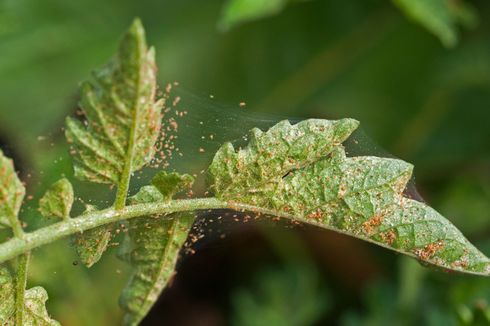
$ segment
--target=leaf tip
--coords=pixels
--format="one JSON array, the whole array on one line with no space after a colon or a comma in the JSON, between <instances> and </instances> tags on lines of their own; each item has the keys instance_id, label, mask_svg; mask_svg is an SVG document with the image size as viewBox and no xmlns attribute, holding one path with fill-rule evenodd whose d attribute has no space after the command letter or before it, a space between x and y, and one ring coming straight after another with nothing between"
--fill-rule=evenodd
<instances>
[{"instance_id":1,"label":"leaf tip","mask_svg":"<svg viewBox=\"0 0 490 326\"><path fill-rule=\"evenodd\" d=\"M135 17L137 18L134 18L128 31L131 34L144 38L145 34L143 23L139 17Z\"/></svg>"}]
</instances>

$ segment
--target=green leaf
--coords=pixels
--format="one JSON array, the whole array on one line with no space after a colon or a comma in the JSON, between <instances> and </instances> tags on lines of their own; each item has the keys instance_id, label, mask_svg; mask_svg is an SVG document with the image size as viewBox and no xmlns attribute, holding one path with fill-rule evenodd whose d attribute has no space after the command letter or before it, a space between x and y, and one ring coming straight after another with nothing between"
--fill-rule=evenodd
<instances>
[{"instance_id":1,"label":"green leaf","mask_svg":"<svg viewBox=\"0 0 490 326\"><path fill-rule=\"evenodd\" d=\"M84 232L73 237L73 242L80 260L86 267L91 267L99 261L105 251L106 251L112 237L112 232L114 228L113 224L107 224Z\"/></svg>"},{"instance_id":2,"label":"green leaf","mask_svg":"<svg viewBox=\"0 0 490 326\"><path fill-rule=\"evenodd\" d=\"M44 288L40 287L34 287L25 292L24 324L28 325L51 326L60 325L58 322L50 318L46 309L45 304L48 299L48 295ZM0 325L13 326L15 323L15 287L14 280L6 267L0 267Z\"/></svg>"},{"instance_id":3,"label":"green leaf","mask_svg":"<svg viewBox=\"0 0 490 326\"><path fill-rule=\"evenodd\" d=\"M164 101L155 101L156 93L156 67L153 48L148 51L143 26L137 18L121 40L118 51L112 60L103 68L94 73L94 80L86 82L82 85L82 97L80 105L86 117L85 124L72 118L67 119L66 135L68 142L72 144L71 153L74 159L75 176L83 180L99 183L115 184L119 188L115 204L115 209L122 209L125 205L130 178L133 172L138 170L151 161L155 152L155 143L159 136L161 127L161 111ZM75 243L81 259L87 266L91 266L99 260L109 243L114 225L107 225L87 232L75 238Z\"/></svg>"},{"instance_id":4,"label":"green leaf","mask_svg":"<svg viewBox=\"0 0 490 326\"><path fill-rule=\"evenodd\" d=\"M456 45L458 38L457 24L460 23L466 26L470 27L475 25L477 20L475 12L468 4L463 1L441 0L393 0L394 4L400 8L406 15L424 27L439 38L443 45L450 47Z\"/></svg>"},{"instance_id":5,"label":"green leaf","mask_svg":"<svg viewBox=\"0 0 490 326\"><path fill-rule=\"evenodd\" d=\"M106 250L112 238L112 232L114 229L114 224L107 224L96 228L88 230L82 233L73 236L72 240L79 258L84 265L89 268L99 261L103 254ZM88 213L97 210L97 207L88 204L84 213Z\"/></svg>"},{"instance_id":6,"label":"green leaf","mask_svg":"<svg viewBox=\"0 0 490 326\"><path fill-rule=\"evenodd\" d=\"M223 145L216 154L210 168L211 175L216 196L220 199L269 211L273 214L347 234L417 258L424 262L446 269L470 273L488 275L490 271L490 260L467 241L460 232L447 220L427 205L404 197L403 192L412 173L412 166L400 160L367 156L347 157L341 144L357 126L357 122L348 118L338 121L308 120L292 125L284 120L265 133L258 130L252 130L250 144L237 152L230 143Z\"/></svg>"},{"instance_id":7,"label":"green leaf","mask_svg":"<svg viewBox=\"0 0 490 326\"><path fill-rule=\"evenodd\" d=\"M266 1L260 0L228 0L224 6L219 26L226 30L241 23L273 15L279 13L285 7L289 0L270 0Z\"/></svg>"},{"instance_id":8,"label":"green leaf","mask_svg":"<svg viewBox=\"0 0 490 326\"><path fill-rule=\"evenodd\" d=\"M132 273L129 281L121 295L120 302L121 307L125 310L123 325L138 325L146 315L157 300L160 294L175 274L175 267L182 247L186 240L195 218L193 213L180 213L169 216L141 218L131 221L128 233L129 243L125 245L126 252L119 254L132 265ZM143 187L141 191L130 199L132 204L153 202L157 200L166 199L165 195L160 194L155 186ZM161 180L163 175L156 179ZM186 176L180 176L185 180Z\"/></svg>"},{"instance_id":9,"label":"green leaf","mask_svg":"<svg viewBox=\"0 0 490 326\"><path fill-rule=\"evenodd\" d=\"M64 219L70 218L70 213L74 200L74 194L72 185L68 179L63 178L52 185L42 197L39 202L39 210L41 214L45 217L58 217Z\"/></svg>"},{"instance_id":10,"label":"green leaf","mask_svg":"<svg viewBox=\"0 0 490 326\"><path fill-rule=\"evenodd\" d=\"M136 195L130 197L130 201L132 204L145 203L150 203L155 202L164 201L164 197L157 187L151 185L149 186L143 186Z\"/></svg>"},{"instance_id":11,"label":"green leaf","mask_svg":"<svg viewBox=\"0 0 490 326\"><path fill-rule=\"evenodd\" d=\"M20 224L17 219L25 194L25 188L19 179L15 171L13 161L5 156L0 149L0 228L11 227L15 228L16 226Z\"/></svg>"},{"instance_id":12,"label":"green leaf","mask_svg":"<svg viewBox=\"0 0 490 326\"><path fill-rule=\"evenodd\" d=\"M156 68L153 48L148 51L143 26L139 20L135 20L131 27L121 40L118 51L112 60L103 68L95 72L93 81L87 81L81 86L82 92L81 107L86 116L85 124L72 118L67 119L66 135L68 142L72 144L71 154L74 158L75 176L83 180L99 183L119 184L126 181L133 172L141 168L153 158L155 150L154 145L160 133L162 101L155 101L156 89Z\"/></svg>"},{"instance_id":13,"label":"green leaf","mask_svg":"<svg viewBox=\"0 0 490 326\"><path fill-rule=\"evenodd\" d=\"M162 201L168 201L178 192L182 191L191 187L195 179L191 175L185 174L174 173L169 173L162 171L155 176L152 181L152 185L156 187L163 197Z\"/></svg>"}]
</instances>

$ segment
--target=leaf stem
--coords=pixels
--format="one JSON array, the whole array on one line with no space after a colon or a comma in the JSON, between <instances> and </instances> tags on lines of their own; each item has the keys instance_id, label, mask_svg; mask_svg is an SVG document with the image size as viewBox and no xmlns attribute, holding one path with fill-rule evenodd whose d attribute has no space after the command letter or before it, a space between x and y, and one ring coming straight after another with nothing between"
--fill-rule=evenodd
<instances>
[{"instance_id":1,"label":"leaf stem","mask_svg":"<svg viewBox=\"0 0 490 326\"><path fill-rule=\"evenodd\" d=\"M232 205L214 198L199 198L193 199L174 200L169 202L130 205L118 210L114 208L110 208L98 211L94 211L75 218L59 222L32 232L24 233L22 238L15 237L0 245L0 263L7 261L31 250L70 235L83 232L97 227L103 225L123 220L151 215L163 215L176 212L215 209L231 208Z\"/></svg>"},{"instance_id":2,"label":"leaf stem","mask_svg":"<svg viewBox=\"0 0 490 326\"><path fill-rule=\"evenodd\" d=\"M15 311L15 325L24 325L25 295L27 280L28 267L30 258L30 250L19 257L18 264L16 279L16 288Z\"/></svg>"},{"instance_id":3,"label":"leaf stem","mask_svg":"<svg viewBox=\"0 0 490 326\"><path fill-rule=\"evenodd\" d=\"M18 238L23 238L24 234L24 230L23 229L20 221L14 212L7 207L8 208L7 213L8 211L8 217L14 236Z\"/></svg>"}]
</instances>

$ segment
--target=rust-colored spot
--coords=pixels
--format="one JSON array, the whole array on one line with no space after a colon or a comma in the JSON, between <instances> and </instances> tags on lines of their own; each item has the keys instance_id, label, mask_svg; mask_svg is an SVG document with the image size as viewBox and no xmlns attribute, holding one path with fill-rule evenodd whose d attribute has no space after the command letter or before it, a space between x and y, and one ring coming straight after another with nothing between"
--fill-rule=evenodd
<instances>
[{"instance_id":1,"label":"rust-colored spot","mask_svg":"<svg viewBox=\"0 0 490 326\"><path fill-rule=\"evenodd\" d=\"M394 242L396 239L396 234L394 230L389 230L389 231L381 233L380 232L380 236L383 242L391 246Z\"/></svg>"},{"instance_id":2,"label":"rust-colored spot","mask_svg":"<svg viewBox=\"0 0 490 326\"><path fill-rule=\"evenodd\" d=\"M312 212L307 215L307 218L310 219L320 220L321 219L323 215L321 210L318 209L318 210Z\"/></svg>"},{"instance_id":3,"label":"rust-colored spot","mask_svg":"<svg viewBox=\"0 0 490 326\"><path fill-rule=\"evenodd\" d=\"M372 235L377 227L382 223L383 219L383 215L377 214L370 218L362 224L363 231L368 235Z\"/></svg>"},{"instance_id":4,"label":"rust-colored spot","mask_svg":"<svg viewBox=\"0 0 490 326\"><path fill-rule=\"evenodd\" d=\"M439 241L427 244L424 248L420 248L415 250L414 252L418 257L419 259L423 260L427 260L434 256L436 253L444 248L444 242L445 241L441 240Z\"/></svg>"}]
</instances>

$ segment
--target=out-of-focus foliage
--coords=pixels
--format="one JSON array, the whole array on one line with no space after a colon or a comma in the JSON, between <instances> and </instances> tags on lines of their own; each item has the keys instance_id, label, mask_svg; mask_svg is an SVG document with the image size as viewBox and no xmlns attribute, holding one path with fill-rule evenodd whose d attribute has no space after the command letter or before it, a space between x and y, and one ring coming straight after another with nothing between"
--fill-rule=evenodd
<instances>
[{"instance_id":1,"label":"out-of-focus foliage","mask_svg":"<svg viewBox=\"0 0 490 326\"><path fill-rule=\"evenodd\" d=\"M328 293L322 283L316 270L310 266L298 265L285 265L281 267L270 268L259 271L251 284L247 284L247 287L237 289L233 293L232 299L234 315L232 324L236 326L279 325L303 326L312 325L318 321L320 317L329 311L331 307Z\"/></svg>"},{"instance_id":2,"label":"out-of-focus foliage","mask_svg":"<svg viewBox=\"0 0 490 326\"><path fill-rule=\"evenodd\" d=\"M216 30L226 1L218 0L121 1L3 0L0 4L0 141L7 155L15 158L33 202L62 174L71 177L71 169L61 130L65 116L75 111L79 84L93 67L100 67L115 50L117 38L135 16L140 16L145 23L150 42L159 50L156 57L160 85L177 79L182 86L206 97L210 94L220 103L231 103L244 113L333 119L352 117L360 121L367 134L389 152L414 164L417 187L424 198L467 234L470 240L489 255L490 218L488 186L490 182L490 43L490 3L486 0L450 2L471 4L480 19L473 29L459 29L459 43L449 50L435 37L408 19L387 0L316 0L292 3L272 17L248 22L222 33ZM49 291L48 310L54 319L68 325L107 325L119 323L121 312L115 301L129 276L126 266L110 255L89 271L83 267L65 242L49 246L34 253L31 271L32 284L40 284ZM324 233L320 239L314 238L309 229L296 228L288 232L308 235L299 240L307 242L314 253L312 260L328 287L335 306L320 319L325 324L333 324L349 312L368 322L374 305L393 304L379 297L400 297L401 279L393 262L400 262L401 257ZM396 321L410 315L441 324L481 318L490 301L487 279L440 274L424 269L412 288L420 289L413 304L406 305L403 315L398 309L391 311ZM210 293L197 295L196 284L203 269L219 262L211 260L194 271L184 270L177 276L176 285L163 295L164 302L149 314L156 314L172 302L186 302L203 321L210 316L230 317L229 301L219 299L199 305ZM249 259L230 262L232 266L213 287L213 293L231 293L249 264L262 265L261 260L252 258L265 250L249 250ZM216 126L216 133L241 135L258 122L248 123L242 118ZM98 197L91 204L110 204L99 187L77 184L77 196ZM20 211L29 228L45 223L35 209L27 207ZM218 241L205 240L200 249L213 257L227 251ZM201 132L182 129L179 140L193 142L199 149ZM379 154L371 141L359 138L360 151L369 154ZM245 234L224 232L227 238L243 239ZM364 257L353 262L347 259L360 251ZM84 208L78 200L72 210L79 212ZM188 282L188 287L179 287L179 277ZM91 311L91 314L74 315L72 311ZM240 101L247 102L246 109L237 107Z\"/></svg>"},{"instance_id":3,"label":"out-of-focus foliage","mask_svg":"<svg viewBox=\"0 0 490 326\"><path fill-rule=\"evenodd\" d=\"M265 17L279 13L287 4L291 0L272 0L268 1L258 0L228 0L223 9L223 11L220 23L221 28L228 29L233 26L240 23L253 20L260 18Z\"/></svg>"},{"instance_id":4,"label":"out-of-focus foliage","mask_svg":"<svg viewBox=\"0 0 490 326\"><path fill-rule=\"evenodd\" d=\"M477 20L475 10L465 1L441 0L393 0L393 2L411 18L423 26L438 37L445 46L452 47L457 43L458 39L457 25L461 24L467 27L471 27L475 25Z\"/></svg>"},{"instance_id":5,"label":"out-of-focus foliage","mask_svg":"<svg viewBox=\"0 0 490 326\"><path fill-rule=\"evenodd\" d=\"M409 17L424 27L429 31L438 37L443 44L448 47L454 46L458 40L458 23L469 28L474 27L477 22L477 15L473 7L465 1L441 0L393 0L393 3ZM258 0L228 0L224 6L220 24L221 28L228 29L236 25L249 21L273 15L281 11L292 0L272 0L268 1Z\"/></svg>"},{"instance_id":6,"label":"out-of-focus foliage","mask_svg":"<svg viewBox=\"0 0 490 326\"><path fill-rule=\"evenodd\" d=\"M414 325L419 324L435 326L440 325L486 325L490 324L489 285L485 279L455 279L435 277L431 277L424 268L411 261L403 259L399 267L399 276L396 282L381 281L370 285L365 292L363 300L367 310L361 314L353 311L347 312L342 316L342 325L348 326L361 325ZM442 291L439 287L445 285L451 284L448 289Z\"/></svg>"}]
</instances>

